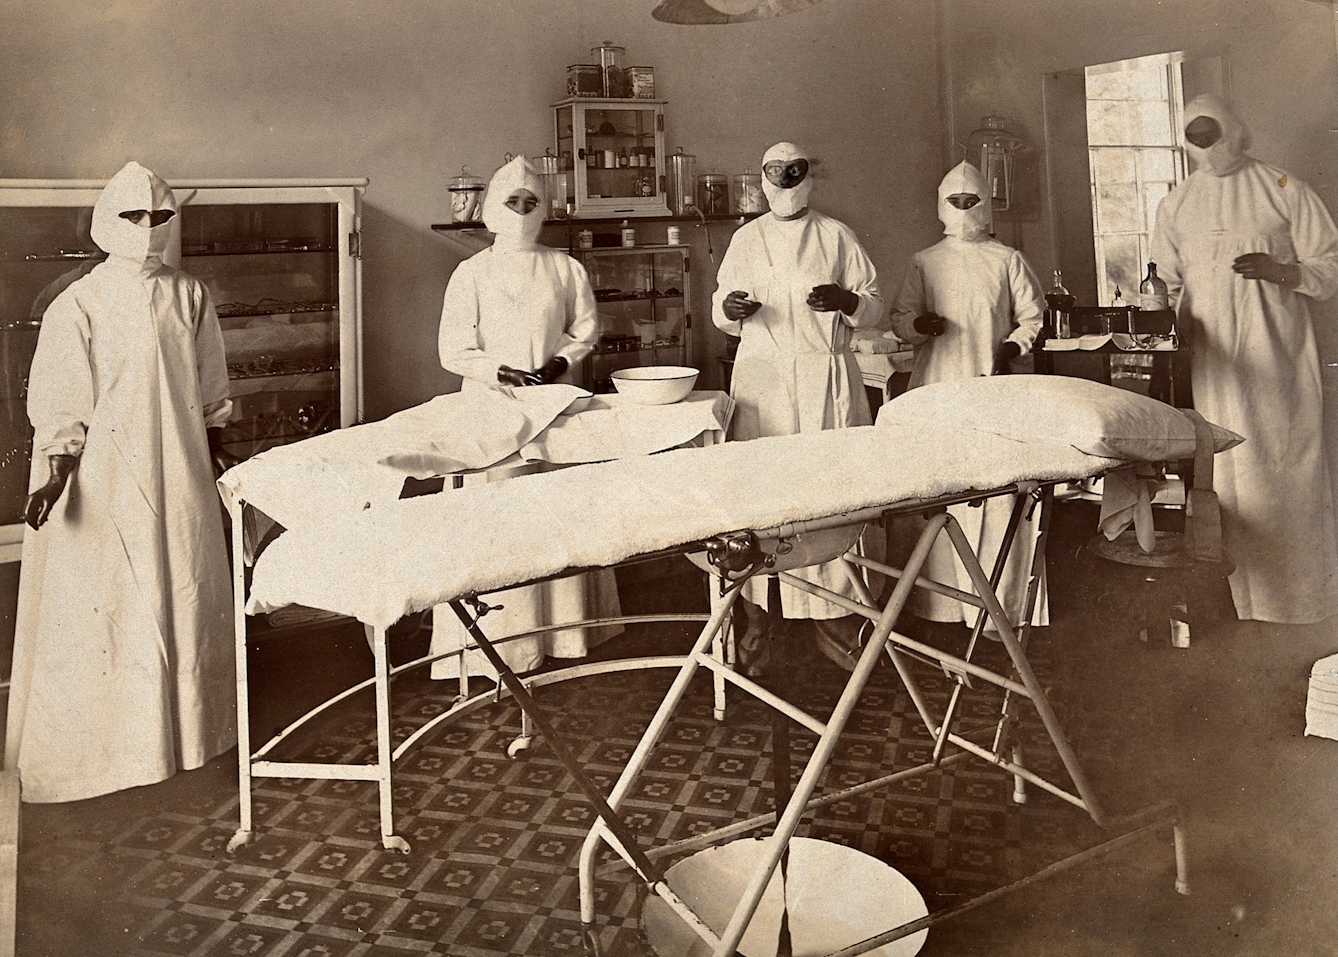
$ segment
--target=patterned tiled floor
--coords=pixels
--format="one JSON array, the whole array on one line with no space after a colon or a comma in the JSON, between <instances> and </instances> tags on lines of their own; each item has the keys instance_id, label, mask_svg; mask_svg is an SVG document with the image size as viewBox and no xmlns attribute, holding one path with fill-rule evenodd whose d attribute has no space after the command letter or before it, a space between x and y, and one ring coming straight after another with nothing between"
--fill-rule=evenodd
<instances>
[{"instance_id":1,"label":"patterned tiled floor","mask_svg":"<svg viewBox=\"0 0 1338 957\"><path fill-rule=\"evenodd\" d=\"M223 850L237 822L237 799L225 775L148 813L127 813L24 836L21 892L27 902L89 886L102 896L100 933L122 953L184 957L231 954L270 957L372 957L419 954L477 957L580 954L581 946L575 859L594 815L550 749L540 743L513 761L505 753L519 725L517 707L505 702L470 713L422 742L396 770L397 829L414 847L408 856L380 849L374 783L261 779L254 790L258 839L231 857ZM1011 778L977 761L832 805L807 816L800 833L858 848L892 864L916 883L933 911L951 906L1098 841L1098 833L1082 813L1040 793L1022 808L1010 802ZM770 711L736 697L724 722L714 721L707 683L701 682L677 717L625 807L624 820L648 845L685 837L771 808ZM538 698L600 788L611 788L669 682L665 671L592 677L539 689ZM879 668L825 778L827 789L926 761L932 745L891 668ZM640 928L641 888L625 869L599 881L598 915L604 953L616 957L650 955ZM318 742L298 749L314 760L365 761L372 753L372 724L366 701L355 700L323 720ZM395 740L448 705L451 687L408 674L395 685ZM845 677L800 641L797 700L816 714L828 713ZM1053 774L1059 761L1033 719L1022 727L1030 765ZM974 691L967 696L966 720L988 723L998 705ZM923 668L931 697L941 704L951 688L947 678ZM816 739L798 728L792 736L796 772ZM1037 632L1032 661L1044 675L1047 667L1046 635Z\"/></svg>"}]
</instances>

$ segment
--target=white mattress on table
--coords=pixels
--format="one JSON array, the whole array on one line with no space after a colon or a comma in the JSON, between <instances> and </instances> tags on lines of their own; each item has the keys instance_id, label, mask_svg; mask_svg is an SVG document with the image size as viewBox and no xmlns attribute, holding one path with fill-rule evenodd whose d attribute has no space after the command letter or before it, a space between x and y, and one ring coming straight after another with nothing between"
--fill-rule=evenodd
<instances>
[{"instance_id":1,"label":"white mattress on table","mask_svg":"<svg viewBox=\"0 0 1338 957\"><path fill-rule=\"evenodd\" d=\"M361 513L336 517L282 534L257 561L248 608L253 614L296 603L349 615L373 626L388 626L406 614L473 592L483 593L578 567L599 567L739 529L763 529L878 506L933 499L971 489L992 489L1023 480L1054 480L1090 477L1122 464L1117 460L1088 455L1064 444L1004 437L971 429L892 421L879 425L689 449L570 468L394 502Z\"/></svg>"}]
</instances>

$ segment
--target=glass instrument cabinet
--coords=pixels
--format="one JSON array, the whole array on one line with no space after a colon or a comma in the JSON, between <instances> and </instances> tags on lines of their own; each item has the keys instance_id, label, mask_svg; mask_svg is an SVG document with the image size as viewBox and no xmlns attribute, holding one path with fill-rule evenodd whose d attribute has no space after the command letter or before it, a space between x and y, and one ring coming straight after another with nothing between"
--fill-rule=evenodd
<instances>
[{"instance_id":1,"label":"glass instrument cabinet","mask_svg":"<svg viewBox=\"0 0 1338 957\"><path fill-rule=\"evenodd\" d=\"M338 180L214 180L172 184L180 208L166 260L207 284L223 331L234 410L224 433L226 446L240 457L359 421L362 407L360 202L366 179ZM33 435L26 414L27 378L44 310L57 293L106 258L89 237L92 207L105 183L98 181L0 180L0 352L3 358L3 405L0 409L0 563L19 560Z\"/></svg>"},{"instance_id":2,"label":"glass instrument cabinet","mask_svg":"<svg viewBox=\"0 0 1338 957\"><path fill-rule=\"evenodd\" d=\"M555 139L560 168L566 172L572 215L578 218L664 216L669 214L665 193L664 100L570 98L554 104Z\"/></svg>"},{"instance_id":3,"label":"glass instrument cabinet","mask_svg":"<svg viewBox=\"0 0 1338 957\"><path fill-rule=\"evenodd\" d=\"M683 244L631 247L602 247L570 251L585 266L595 295L601 333L594 350L582 365L577 381L595 393L613 391L610 373L618 369L650 365L691 365L690 269L689 247Z\"/></svg>"}]
</instances>

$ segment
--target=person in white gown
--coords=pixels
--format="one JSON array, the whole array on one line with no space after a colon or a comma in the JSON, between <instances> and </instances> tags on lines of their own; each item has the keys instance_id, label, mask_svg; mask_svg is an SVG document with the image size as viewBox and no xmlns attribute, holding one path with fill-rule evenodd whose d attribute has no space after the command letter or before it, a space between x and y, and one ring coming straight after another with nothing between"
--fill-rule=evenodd
<instances>
[{"instance_id":1,"label":"person in white gown","mask_svg":"<svg viewBox=\"0 0 1338 957\"><path fill-rule=\"evenodd\" d=\"M1338 290L1338 228L1312 188L1284 171L1247 155L1249 131L1219 97L1202 96L1188 104L1185 114L1187 151L1198 167L1160 202L1150 252L1167 284L1179 331L1189 348L1193 405L1205 418L1243 435L1246 441L1215 459L1214 484L1222 509L1224 545L1236 568L1228 581L1239 618L1297 624L1317 622L1338 612L1338 546L1335 541L1331 488L1323 441L1320 360L1307 302L1331 298Z\"/></svg>"},{"instance_id":2,"label":"person in white gown","mask_svg":"<svg viewBox=\"0 0 1338 957\"><path fill-rule=\"evenodd\" d=\"M232 602L214 463L227 464L220 437L231 410L222 332L205 284L161 262L177 204L166 182L133 161L111 179L94 206L91 236L109 258L62 291L45 311L30 374L28 409L35 436L21 571L4 765L19 770L23 800L42 803L78 800L167 779L177 770L197 768L236 743Z\"/></svg>"},{"instance_id":3,"label":"person in white gown","mask_svg":"<svg viewBox=\"0 0 1338 957\"><path fill-rule=\"evenodd\" d=\"M862 376L850 346L853 329L877 327L887 315L873 264L850 226L807 207L813 184L807 151L785 141L768 149L763 158L763 186L771 211L737 229L718 270L712 320L723 332L740 338L732 373L731 392L736 402L731 438L742 440L872 424ZM860 621L842 608L780 582L780 603L784 618L815 620L819 648L831 659L849 670L857 658ZM761 674L769 662L767 577L758 576L748 582L740 601L747 626L738 641L740 667L746 673ZM801 577L848 597L856 594L839 560L804 569Z\"/></svg>"},{"instance_id":4,"label":"person in white gown","mask_svg":"<svg viewBox=\"0 0 1338 957\"><path fill-rule=\"evenodd\" d=\"M571 382L571 368L593 350L599 331L594 295L583 266L563 251L537 243L545 210L543 181L522 156L499 168L490 183L484 200L483 221L496 237L493 245L459 264L447 284L439 330L439 353L442 367L462 377L461 389L517 388L554 382ZM481 629L492 640L521 634L554 623L620 613L614 571L606 569L488 595L487 604L504 607L483 617ZM589 648L621 631L620 627L560 630L498 645L502 659L518 674L540 667L547 655L569 658L585 656ZM466 647L469 638L449 605L434 608L433 655ZM466 651L468 673L495 677L496 672L480 651ZM458 657L451 657L432 664L433 678L453 678L460 674ZM542 547L542 531L537 529L535 547Z\"/></svg>"},{"instance_id":5,"label":"person in white gown","mask_svg":"<svg viewBox=\"0 0 1338 957\"><path fill-rule=\"evenodd\" d=\"M893 332L916 348L909 389L957 378L1009 373L1011 361L1029 351L1040 330L1045 304L1040 283L1022 253L988 236L991 215L988 183L976 167L965 161L946 174L938 189L938 214L944 225L944 239L912 256L892 309ZM977 507L958 505L949 507L988 574L996 560L1012 510L1012 499L996 497ZM1023 520L996 591L1012 625L1022 622L1037 533L1036 522ZM975 589L950 543L942 535L933 547L924 571L928 577L972 593ZM973 623L978 610L944 596L916 589L909 610L928 620ZM1032 623L1046 624L1048 609L1041 580Z\"/></svg>"}]
</instances>

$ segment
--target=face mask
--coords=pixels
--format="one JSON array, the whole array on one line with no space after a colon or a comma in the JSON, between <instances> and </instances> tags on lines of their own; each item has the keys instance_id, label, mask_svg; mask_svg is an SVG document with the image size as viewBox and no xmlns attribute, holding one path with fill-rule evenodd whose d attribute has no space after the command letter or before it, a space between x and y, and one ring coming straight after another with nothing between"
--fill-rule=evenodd
<instances>
[{"instance_id":1,"label":"face mask","mask_svg":"<svg viewBox=\"0 0 1338 957\"><path fill-rule=\"evenodd\" d=\"M1247 130L1220 98L1210 95L1203 95L1194 99L1186 108L1186 151L1195 162L1197 168L1218 176L1224 176L1238 169L1244 161L1250 137ZM1218 135L1215 141L1210 142L1213 123L1216 124ZM1187 139L1191 135L1206 146L1197 145ZM1214 121L1204 124L1204 119Z\"/></svg>"},{"instance_id":2,"label":"face mask","mask_svg":"<svg viewBox=\"0 0 1338 957\"><path fill-rule=\"evenodd\" d=\"M539 202L528 212L521 212L526 204L514 201L508 206L508 200L521 191L528 191L538 198L544 196L544 187L534 169L524 157L517 157L499 169L492 178L484 201L483 220L488 229L496 235L494 246L500 249L529 247L535 244L544 222L543 202Z\"/></svg>"},{"instance_id":3,"label":"face mask","mask_svg":"<svg viewBox=\"0 0 1338 957\"><path fill-rule=\"evenodd\" d=\"M768 167L781 163L783 168L776 178L780 182L772 182L772 175L764 175L762 185L772 213L779 217L786 218L793 216L808 205L808 199L813 187L813 181L809 171L809 162L805 151L791 143L779 143L769 149L763 158L762 167L765 173ZM794 184L782 187L781 182Z\"/></svg>"},{"instance_id":4,"label":"face mask","mask_svg":"<svg viewBox=\"0 0 1338 957\"><path fill-rule=\"evenodd\" d=\"M176 212L178 207L174 195L164 180L132 160L111 179L95 204L90 232L94 242L110 255L141 263L160 263L168 247L171 235L170 219L155 226L140 226L120 214L136 210L160 214L154 218L161 220L164 212Z\"/></svg>"},{"instance_id":5,"label":"face mask","mask_svg":"<svg viewBox=\"0 0 1338 957\"><path fill-rule=\"evenodd\" d=\"M986 199L990 194L983 176L972 164L964 161L946 175L938 188L938 214L944 225L944 234L967 240L978 239L987 235L991 219L991 209ZM960 209L949 202L949 197L962 194L975 196L979 201L968 209Z\"/></svg>"}]
</instances>

